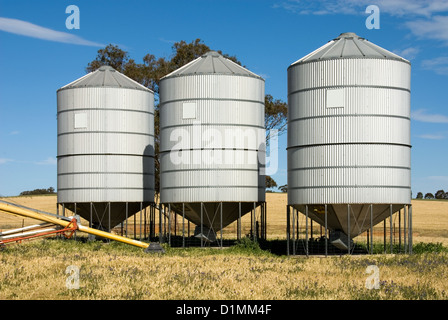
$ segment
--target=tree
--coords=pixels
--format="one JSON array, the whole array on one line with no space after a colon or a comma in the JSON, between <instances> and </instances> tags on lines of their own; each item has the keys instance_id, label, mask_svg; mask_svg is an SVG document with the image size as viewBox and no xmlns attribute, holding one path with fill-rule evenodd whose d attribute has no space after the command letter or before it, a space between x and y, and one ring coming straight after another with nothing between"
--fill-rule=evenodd
<instances>
[{"instance_id":1,"label":"tree","mask_svg":"<svg viewBox=\"0 0 448 320\"><path fill-rule=\"evenodd\" d=\"M434 199L434 195L431 193L426 193L424 198L427 199Z\"/></svg>"},{"instance_id":2,"label":"tree","mask_svg":"<svg viewBox=\"0 0 448 320\"><path fill-rule=\"evenodd\" d=\"M288 189L288 185L287 184L283 185L277 188L280 190L284 193L286 193Z\"/></svg>"},{"instance_id":3,"label":"tree","mask_svg":"<svg viewBox=\"0 0 448 320\"><path fill-rule=\"evenodd\" d=\"M271 135L271 130L276 129L279 135L285 132L287 128L287 113L288 109L286 103L278 99L275 100L271 95L267 94L265 97L265 118L266 140L266 144L268 145Z\"/></svg>"},{"instance_id":4,"label":"tree","mask_svg":"<svg viewBox=\"0 0 448 320\"><path fill-rule=\"evenodd\" d=\"M417 199L423 199L423 195L422 192L418 192L416 198Z\"/></svg>"},{"instance_id":5,"label":"tree","mask_svg":"<svg viewBox=\"0 0 448 320\"><path fill-rule=\"evenodd\" d=\"M273 178L269 176L266 176L265 179L265 183L266 189L268 189L272 188L277 187L277 184Z\"/></svg>"},{"instance_id":6,"label":"tree","mask_svg":"<svg viewBox=\"0 0 448 320\"><path fill-rule=\"evenodd\" d=\"M435 196L434 194L435 199L445 199L445 191L443 190L438 190L435 194Z\"/></svg>"},{"instance_id":7,"label":"tree","mask_svg":"<svg viewBox=\"0 0 448 320\"><path fill-rule=\"evenodd\" d=\"M109 44L103 49L99 49L96 59L87 64L86 72L93 72L99 68L103 65L108 65L112 67L121 73L125 73L125 67L129 62L129 57L127 52L122 50L116 45Z\"/></svg>"},{"instance_id":8,"label":"tree","mask_svg":"<svg viewBox=\"0 0 448 320\"><path fill-rule=\"evenodd\" d=\"M109 44L105 48L98 50L97 57L87 65L86 70L88 73L94 71L103 65L108 65L153 91L158 99L159 89L159 83L161 78L197 58L210 51L210 47L203 43L199 38L189 43L184 41L176 42L172 47L173 52L170 58L161 57L157 58L153 55L149 53L144 56L141 63L136 63L134 59L130 59L128 52L121 49L116 45ZM271 129L277 129L280 135L286 130L287 114L287 104L278 99L274 99L271 95L265 95L265 125L267 136L266 146L269 142ZM155 111L155 182L156 192L158 193L160 189L160 179L159 146L160 142L159 137L159 106L156 100ZM235 56L231 56L219 50L217 52L226 58L240 65L242 64ZM275 183L275 181L270 177L269 178Z\"/></svg>"},{"instance_id":9,"label":"tree","mask_svg":"<svg viewBox=\"0 0 448 320\"><path fill-rule=\"evenodd\" d=\"M20 193L21 196L28 195L34 195L51 194L55 194L55 189L52 187L51 187L47 189L35 189L31 191L24 191Z\"/></svg>"}]
</instances>

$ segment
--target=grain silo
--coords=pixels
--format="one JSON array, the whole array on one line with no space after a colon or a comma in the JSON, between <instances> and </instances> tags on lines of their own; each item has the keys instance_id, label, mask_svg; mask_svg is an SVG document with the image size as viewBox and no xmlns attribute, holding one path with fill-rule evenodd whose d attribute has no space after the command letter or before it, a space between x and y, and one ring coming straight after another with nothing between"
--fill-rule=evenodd
<instances>
[{"instance_id":1,"label":"grain silo","mask_svg":"<svg viewBox=\"0 0 448 320\"><path fill-rule=\"evenodd\" d=\"M97 228L110 229L154 202L154 93L150 90L108 66L104 66L57 90L58 148L58 203L86 219Z\"/></svg>"},{"instance_id":2,"label":"grain silo","mask_svg":"<svg viewBox=\"0 0 448 320\"><path fill-rule=\"evenodd\" d=\"M160 82L160 179L161 183L160 192L161 203L197 225L195 234L202 239L214 241L217 232L250 211L255 215L255 208L261 205L263 211L265 198L265 177L263 171L265 152L264 105L264 80L260 77L214 51L210 51L162 78ZM265 232L262 213L261 236ZM253 219L253 230L257 229Z\"/></svg>"},{"instance_id":3,"label":"grain silo","mask_svg":"<svg viewBox=\"0 0 448 320\"><path fill-rule=\"evenodd\" d=\"M410 81L411 67L408 61L352 33L345 33L290 65L288 71L288 223L290 208L295 212L300 212L330 230L330 241L338 247L351 249L351 239L364 232L404 208L405 218L404 232L409 231L411 203L410 160ZM292 230L292 238L296 237L297 230ZM291 228L287 232L291 237Z\"/></svg>"}]
</instances>

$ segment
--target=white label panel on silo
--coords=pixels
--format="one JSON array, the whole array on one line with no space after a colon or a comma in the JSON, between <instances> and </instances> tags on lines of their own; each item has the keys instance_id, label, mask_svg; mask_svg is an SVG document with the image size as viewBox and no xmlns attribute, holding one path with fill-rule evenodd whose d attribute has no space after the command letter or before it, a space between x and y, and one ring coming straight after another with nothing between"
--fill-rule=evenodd
<instances>
[{"instance_id":1,"label":"white label panel on silo","mask_svg":"<svg viewBox=\"0 0 448 320\"><path fill-rule=\"evenodd\" d=\"M342 88L338 89L333 89L327 90L326 95L326 107L329 108L343 108L345 104L345 90Z\"/></svg>"},{"instance_id":2,"label":"white label panel on silo","mask_svg":"<svg viewBox=\"0 0 448 320\"><path fill-rule=\"evenodd\" d=\"M196 103L192 102L185 102L187 103L183 103L183 119L195 119L196 117Z\"/></svg>"},{"instance_id":3,"label":"white label panel on silo","mask_svg":"<svg viewBox=\"0 0 448 320\"><path fill-rule=\"evenodd\" d=\"M74 129L83 129L87 128L87 114L85 113L76 113L74 116Z\"/></svg>"}]
</instances>

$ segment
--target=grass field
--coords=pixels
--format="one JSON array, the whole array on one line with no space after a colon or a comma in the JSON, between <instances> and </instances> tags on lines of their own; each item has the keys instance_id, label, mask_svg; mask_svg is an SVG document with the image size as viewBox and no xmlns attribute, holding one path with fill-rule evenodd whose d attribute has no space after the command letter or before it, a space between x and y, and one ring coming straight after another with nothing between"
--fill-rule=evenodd
<instances>
[{"instance_id":1,"label":"grass field","mask_svg":"<svg viewBox=\"0 0 448 320\"><path fill-rule=\"evenodd\" d=\"M233 247L221 249L205 248L170 248L165 246L166 254L146 254L142 249L115 242L87 241L81 236L77 240L40 240L9 246L0 253L0 299L6 300L67 299L81 300L102 299L200 300L205 299L234 300L238 299L259 300L334 299L354 300L359 299L433 299L446 300L448 296L448 234L448 201L413 200L414 234L415 254L383 254L348 256L293 256L275 255L247 241ZM268 218L268 240L284 237L286 194L267 194ZM13 197L6 200L50 212L56 212L56 196ZM31 223L25 219L0 213L0 227ZM71 276L65 272L70 265L79 269L79 289L70 289L66 282ZM374 275L367 272L368 265L376 265L379 289L369 289L370 279Z\"/></svg>"},{"instance_id":2,"label":"grass field","mask_svg":"<svg viewBox=\"0 0 448 320\"><path fill-rule=\"evenodd\" d=\"M296 257L277 256L261 250L236 247L224 249L174 249L166 248L166 255L148 254L139 249L115 242L107 243L97 242L83 243L70 240L44 240L27 243L4 250L0 255L0 299L55 299L111 299L216 300L255 300L336 299L448 299L448 252L405 255L337 256L327 258L317 257ZM366 272L369 265L378 266L379 289L370 289L365 285L371 275ZM66 281L70 277L66 272L70 265L79 269L79 287L71 290Z\"/></svg>"}]
</instances>

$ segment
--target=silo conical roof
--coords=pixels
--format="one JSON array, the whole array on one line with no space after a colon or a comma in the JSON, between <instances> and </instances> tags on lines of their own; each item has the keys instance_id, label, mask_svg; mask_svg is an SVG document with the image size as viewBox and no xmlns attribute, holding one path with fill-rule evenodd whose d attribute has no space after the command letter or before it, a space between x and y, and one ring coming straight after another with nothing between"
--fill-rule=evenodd
<instances>
[{"instance_id":1,"label":"silo conical roof","mask_svg":"<svg viewBox=\"0 0 448 320\"><path fill-rule=\"evenodd\" d=\"M224 57L216 51L209 51L200 57L194 60L169 74L162 78L167 78L171 77L191 75L198 74L216 74L231 75L246 76L258 78L264 80L259 76L234 62Z\"/></svg>"},{"instance_id":2,"label":"silo conical roof","mask_svg":"<svg viewBox=\"0 0 448 320\"><path fill-rule=\"evenodd\" d=\"M92 72L66 85L58 90L77 88L94 87L101 87L122 88L142 90L149 91L153 92L144 86L112 68L111 66L104 65Z\"/></svg>"},{"instance_id":3,"label":"silo conical roof","mask_svg":"<svg viewBox=\"0 0 448 320\"><path fill-rule=\"evenodd\" d=\"M290 66L317 61L337 59L359 58L376 59L385 59L398 60L409 63L409 61L389 51L374 44L352 32L345 33L342 33L336 38L314 51L293 63Z\"/></svg>"}]
</instances>

